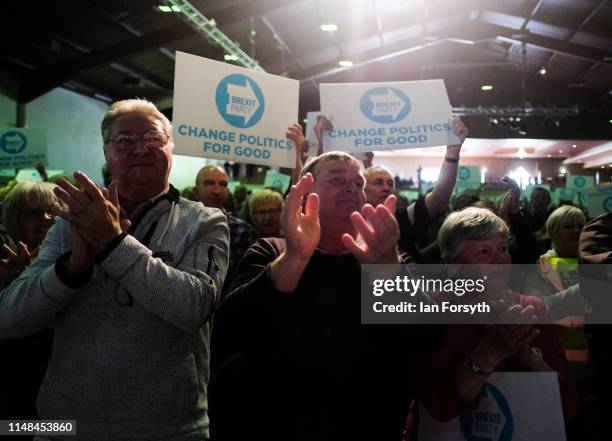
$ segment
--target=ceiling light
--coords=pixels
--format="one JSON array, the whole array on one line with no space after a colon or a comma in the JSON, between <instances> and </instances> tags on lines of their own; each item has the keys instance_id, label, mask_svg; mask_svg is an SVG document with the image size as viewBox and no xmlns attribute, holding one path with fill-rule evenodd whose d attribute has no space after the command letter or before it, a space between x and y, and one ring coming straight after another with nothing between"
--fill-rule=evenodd
<instances>
[{"instance_id":1,"label":"ceiling light","mask_svg":"<svg viewBox=\"0 0 612 441\"><path fill-rule=\"evenodd\" d=\"M573 143L572 148L576 148L577 147L575 143L574 145Z\"/></svg>"},{"instance_id":2,"label":"ceiling light","mask_svg":"<svg viewBox=\"0 0 612 441\"><path fill-rule=\"evenodd\" d=\"M564 152L563 151L561 148L559 151L560 154Z\"/></svg>"},{"instance_id":3,"label":"ceiling light","mask_svg":"<svg viewBox=\"0 0 612 441\"><path fill-rule=\"evenodd\" d=\"M176 6L177 5L172 5L171 9L173 10L171 11L177 12L181 12L181 11L180 7Z\"/></svg>"},{"instance_id":4,"label":"ceiling light","mask_svg":"<svg viewBox=\"0 0 612 441\"><path fill-rule=\"evenodd\" d=\"M544 75L548 72L547 71L543 66L539 71L540 75Z\"/></svg>"},{"instance_id":5,"label":"ceiling light","mask_svg":"<svg viewBox=\"0 0 612 441\"><path fill-rule=\"evenodd\" d=\"M341 60L337 63L341 66L344 67L351 67L353 66L353 62L349 60Z\"/></svg>"},{"instance_id":6,"label":"ceiling light","mask_svg":"<svg viewBox=\"0 0 612 441\"><path fill-rule=\"evenodd\" d=\"M158 7L159 11L167 13L170 12L172 12L172 8L170 6L162 5L158 5Z\"/></svg>"},{"instance_id":7,"label":"ceiling light","mask_svg":"<svg viewBox=\"0 0 612 441\"><path fill-rule=\"evenodd\" d=\"M237 61L238 59L239 58L235 55L225 54L224 56L224 60L227 61Z\"/></svg>"},{"instance_id":8,"label":"ceiling light","mask_svg":"<svg viewBox=\"0 0 612 441\"><path fill-rule=\"evenodd\" d=\"M491 85L482 85L481 88L482 91L489 91L493 89L493 86Z\"/></svg>"},{"instance_id":9,"label":"ceiling light","mask_svg":"<svg viewBox=\"0 0 612 441\"><path fill-rule=\"evenodd\" d=\"M303 120L303 123L307 123L308 121L307 117L306 119L305 117Z\"/></svg>"},{"instance_id":10,"label":"ceiling light","mask_svg":"<svg viewBox=\"0 0 612 441\"><path fill-rule=\"evenodd\" d=\"M550 158L553 156L550 154L548 154L547 157Z\"/></svg>"},{"instance_id":11,"label":"ceiling light","mask_svg":"<svg viewBox=\"0 0 612 441\"><path fill-rule=\"evenodd\" d=\"M333 23L328 23L324 24L320 24L322 25L320 27L322 31L330 32L337 31L338 29L337 25Z\"/></svg>"},{"instance_id":12,"label":"ceiling light","mask_svg":"<svg viewBox=\"0 0 612 441\"><path fill-rule=\"evenodd\" d=\"M564 174L568 171L567 170L565 166L561 166L559 169L559 173Z\"/></svg>"},{"instance_id":13,"label":"ceiling light","mask_svg":"<svg viewBox=\"0 0 612 441\"><path fill-rule=\"evenodd\" d=\"M524 159L527 153L523 147L520 147L517 153L519 159Z\"/></svg>"}]
</instances>

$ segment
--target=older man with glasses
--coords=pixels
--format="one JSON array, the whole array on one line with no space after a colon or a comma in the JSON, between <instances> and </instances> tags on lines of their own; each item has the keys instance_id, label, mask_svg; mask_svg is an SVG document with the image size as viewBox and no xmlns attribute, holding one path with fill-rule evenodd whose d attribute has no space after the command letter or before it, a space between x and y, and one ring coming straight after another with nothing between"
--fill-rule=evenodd
<instances>
[{"instance_id":1,"label":"older man with glasses","mask_svg":"<svg viewBox=\"0 0 612 441\"><path fill-rule=\"evenodd\" d=\"M173 150L170 121L151 103L143 100L125 100L113 104L102 121L102 133L107 163L114 179L108 189L100 189L82 172L75 173L78 188L64 180L59 182L55 193L68 207L66 211L54 210L60 218L49 232L36 261L0 295L0 338L22 337L49 326L54 328L53 350L37 402L39 417L48 420L68 419L77 421L76 439L150 439L201 440L208 438L206 386L208 378L210 318L219 299L228 259L228 226L222 211L183 199L168 182Z\"/></svg>"}]
</instances>

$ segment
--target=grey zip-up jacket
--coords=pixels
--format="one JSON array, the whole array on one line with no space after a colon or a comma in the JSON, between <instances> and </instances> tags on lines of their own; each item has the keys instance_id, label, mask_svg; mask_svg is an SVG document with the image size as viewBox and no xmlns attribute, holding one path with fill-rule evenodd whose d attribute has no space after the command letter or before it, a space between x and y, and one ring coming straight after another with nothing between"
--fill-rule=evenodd
<instances>
[{"instance_id":1,"label":"grey zip-up jacket","mask_svg":"<svg viewBox=\"0 0 612 441\"><path fill-rule=\"evenodd\" d=\"M179 197L176 190L172 190L150 208L131 230L94 269L91 278L78 288L71 288L59 279L56 261L71 249L71 225L59 218L46 236L37 259L9 286L0 293L0 339L27 336L50 325L54 330L53 349L37 401L37 409L42 419L73 419L77 421L77 439L117 440L138 439L156 439L191 440L208 438L206 389L209 375L209 353L210 319L219 298L228 263L228 225L222 212Z\"/></svg>"}]
</instances>

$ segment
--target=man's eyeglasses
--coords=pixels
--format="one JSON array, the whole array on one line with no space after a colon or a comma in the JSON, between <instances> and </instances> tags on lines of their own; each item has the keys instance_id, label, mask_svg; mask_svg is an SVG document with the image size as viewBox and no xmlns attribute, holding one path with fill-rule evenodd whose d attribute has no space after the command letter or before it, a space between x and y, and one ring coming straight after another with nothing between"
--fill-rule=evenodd
<instances>
[{"instance_id":1,"label":"man's eyeglasses","mask_svg":"<svg viewBox=\"0 0 612 441\"><path fill-rule=\"evenodd\" d=\"M142 134L133 132L123 132L117 135L113 138L109 138L106 142L111 142L119 150L126 151L134 148L141 139L148 148L157 149L162 149L167 144L169 137L166 133L158 131L148 131Z\"/></svg>"}]
</instances>

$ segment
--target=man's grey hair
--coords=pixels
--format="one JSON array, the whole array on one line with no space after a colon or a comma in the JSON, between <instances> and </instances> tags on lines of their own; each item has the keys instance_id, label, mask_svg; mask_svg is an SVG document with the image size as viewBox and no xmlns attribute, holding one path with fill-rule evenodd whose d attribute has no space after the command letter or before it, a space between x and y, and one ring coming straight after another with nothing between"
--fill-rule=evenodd
<instances>
[{"instance_id":1,"label":"man's grey hair","mask_svg":"<svg viewBox=\"0 0 612 441\"><path fill-rule=\"evenodd\" d=\"M360 170L361 166L359 161L354 157L346 152L336 151L330 151L309 159L303 167L300 174L300 178L304 176L308 173L312 174L314 179L316 180L319 170L319 166L324 163L331 161L340 160L354 163Z\"/></svg>"},{"instance_id":2,"label":"man's grey hair","mask_svg":"<svg viewBox=\"0 0 612 441\"><path fill-rule=\"evenodd\" d=\"M164 131L171 139L172 135L172 127L170 122L166 116L158 110L158 108L151 102L144 99L136 98L134 99L130 99L118 101L111 104L104 117L101 124L101 132L105 149L109 139L109 131L112 124L115 120L121 116L129 113L136 112L155 116L163 123Z\"/></svg>"},{"instance_id":3,"label":"man's grey hair","mask_svg":"<svg viewBox=\"0 0 612 441\"><path fill-rule=\"evenodd\" d=\"M445 219L437 235L437 241L441 251L442 258L447 262L454 258L462 251L465 240L484 240L494 236L509 237L509 228L503 220L489 210L481 208L469 207L460 211L452 213Z\"/></svg>"},{"instance_id":4,"label":"man's grey hair","mask_svg":"<svg viewBox=\"0 0 612 441\"><path fill-rule=\"evenodd\" d=\"M59 200L55 195L53 190L56 185L48 182L39 182L23 181L16 184L7 195L2 203L2 223L15 243L22 239L20 216L32 207L38 205L48 205L59 204Z\"/></svg>"}]
</instances>

